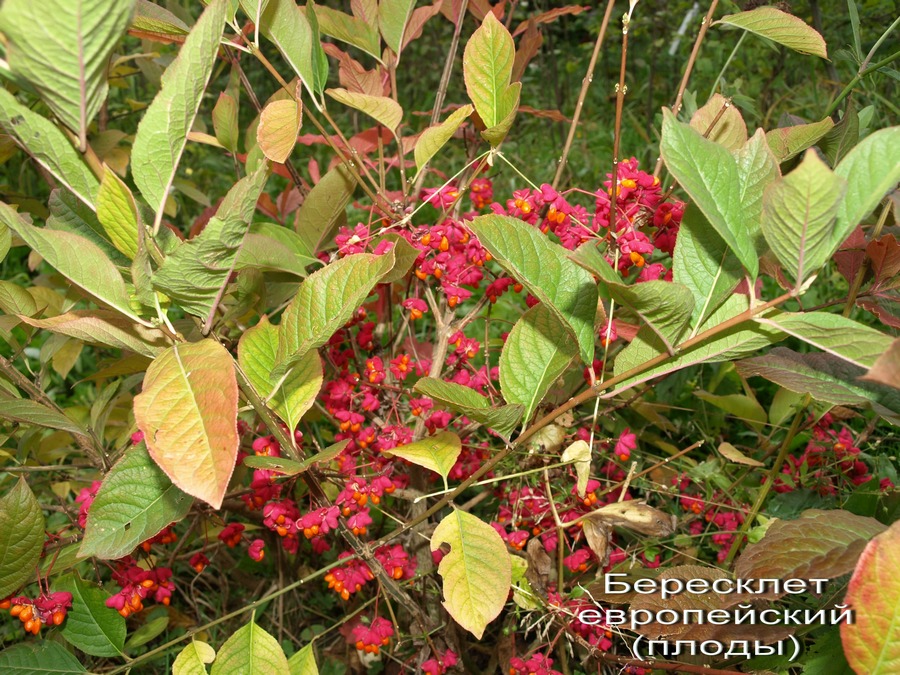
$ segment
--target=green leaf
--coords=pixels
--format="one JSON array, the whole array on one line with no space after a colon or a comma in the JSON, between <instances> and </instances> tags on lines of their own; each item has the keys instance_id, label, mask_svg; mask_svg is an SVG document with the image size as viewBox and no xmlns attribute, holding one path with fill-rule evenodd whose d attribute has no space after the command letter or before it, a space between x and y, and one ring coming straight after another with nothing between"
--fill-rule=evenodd
<instances>
[{"instance_id":1,"label":"green leaf","mask_svg":"<svg viewBox=\"0 0 900 675\"><path fill-rule=\"evenodd\" d=\"M238 123L238 100L226 92L222 92L213 109L212 118L216 138L222 146L232 153L236 153L238 149L239 128Z\"/></svg>"},{"instance_id":2,"label":"green leaf","mask_svg":"<svg viewBox=\"0 0 900 675\"><path fill-rule=\"evenodd\" d=\"M394 257L392 251L384 255L362 254L349 255L312 274L301 284L297 294L284 312L279 329L280 336L276 366L273 370L273 377L280 377L288 366L302 358L310 351L324 345L337 330L345 324L371 291L394 267Z\"/></svg>"},{"instance_id":3,"label":"green leaf","mask_svg":"<svg viewBox=\"0 0 900 675\"><path fill-rule=\"evenodd\" d=\"M329 75L329 65L327 56L322 45L320 29L314 1L310 0L306 3L306 16L311 32L311 68L313 75L313 86L317 95L321 100Z\"/></svg>"},{"instance_id":4,"label":"green leaf","mask_svg":"<svg viewBox=\"0 0 900 675\"><path fill-rule=\"evenodd\" d=\"M855 672L870 675L889 675L896 672L900 661L900 586L895 572L897 558L900 553L900 524L894 523L888 530L875 537L862 552L849 583L847 594L844 600L855 613L854 622L842 623L840 627L841 639L847 659Z\"/></svg>"},{"instance_id":5,"label":"green leaf","mask_svg":"<svg viewBox=\"0 0 900 675\"><path fill-rule=\"evenodd\" d=\"M211 670L211 675L227 675L265 673L289 673L288 661L280 645L274 638L251 619L249 623L237 630L221 647Z\"/></svg>"},{"instance_id":6,"label":"green leaf","mask_svg":"<svg viewBox=\"0 0 900 675\"><path fill-rule=\"evenodd\" d=\"M93 656L119 656L122 652L127 631L125 619L117 612L104 603L112 596L104 590L84 581L76 575L68 574L54 582L54 590L70 592L73 596L72 605L62 629L62 634L68 642L82 651Z\"/></svg>"},{"instance_id":7,"label":"green leaf","mask_svg":"<svg viewBox=\"0 0 900 675\"><path fill-rule=\"evenodd\" d=\"M235 264L235 269L253 268L286 272L303 278L307 275L306 268L311 265L322 264L319 260L310 256L306 245L300 236L290 229L274 223L256 222L251 225L249 231L245 236Z\"/></svg>"},{"instance_id":8,"label":"green leaf","mask_svg":"<svg viewBox=\"0 0 900 675\"><path fill-rule=\"evenodd\" d=\"M780 331L750 322L746 322L730 328L707 340L679 352L677 357L628 379L613 390L603 395L607 397L663 374L667 374L693 365L731 360L754 352L785 337ZM618 376L635 368L664 352L663 348L647 328L642 328L632 343L617 355L614 366L614 374ZM749 299L743 295L731 295L707 320L700 328L699 334L749 309Z\"/></svg>"},{"instance_id":9,"label":"green leaf","mask_svg":"<svg viewBox=\"0 0 900 675\"><path fill-rule=\"evenodd\" d=\"M736 255L753 279L757 277L759 261L754 245L754 228L741 204L741 179L736 160L726 148L706 139L689 125L679 122L668 109L664 109L660 152L670 172L692 199L718 233Z\"/></svg>"},{"instance_id":10,"label":"green leaf","mask_svg":"<svg viewBox=\"0 0 900 675\"><path fill-rule=\"evenodd\" d=\"M760 258L767 249L761 226L764 192L767 187L781 176L778 163L770 149L762 130L758 130L742 147L732 153L737 164L740 183L739 199L746 222L750 230L753 246Z\"/></svg>"},{"instance_id":11,"label":"green leaf","mask_svg":"<svg viewBox=\"0 0 900 675\"><path fill-rule=\"evenodd\" d=\"M52 175L60 181L83 202L93 208L99 183L64 134L50 121L21 104L4 88L0 88L0 128Z\"/></svg>"},{"instance_id":12,"label":"green leaf","mask_svg":"<svg viewBox=\"0 0 900 675\"><path fill-rule=\"evenodd\" d=\"M209 330L219 302L224 294L224 289L234 268L258 199L268 176L268 168L263 162L254 173L242 179L229 191L215 215L200 234L184 243L172 254L167 257L152 279L154 286L180 305L187 312L206 320L205 331Z\"/></svg>"},{"instance_id":13,"label":"green leaf","mask_svg":"<svg viewBox=\"0 0 900 675\"><path fill-rule=\"evenodd\" d=\"M779 163L786 162L817 143L833 128L835 122L830 118L826 118L818 122L779 128L766 132L766 140Z\"/></svg>"},{"instance_id":14,"label":"green leaf","mask_svg":"<svg viewBox=\"0 0 900 675\"><path fill-rule=\"evenodd\" d=\"M742 278L742 267L737 258L699 210L693 205L687 205L679 231L673 257L673 280L689 288L695 298L691 320L692 329L691 338L696 333L706 320L730 295Z\"/></svg>"},{"instance_id":15,"label":"green leaf","mask_svg":"<svg viewBox=\"0 0 900 675\"><path fill-rule=\"evenodd\" d=\"M319 672L315 657L312 644L308 644L293 655L288 662L290 675L319 675Z\"/></svg>"},{"instance_id":16,"label":"green leaf","mask_svg":"<svg viewBox=\"0 0 900 675\"><path fill-rule=\"evenodd\" d=\"M50 215L46 221L46 228L63 231L78 235L92 242L118 267L127 267L130 263L130 259L114 247L92 208L82 202L72 193L64 189L56 189L51 192L49 203ZM159 238L161 246L170 239L164 236Z\"/></svg>"},{"instance_id":17,"label":"green leaf","mask_svg":"<svg viewBox=\"0 0 900 675\"><path fill-rule=\"evenodd\" d=\"M167 67L161 78L162 88L147 109L138 127L132 149L131 168L134 180L145 200L156 213L157 225L161 218L163 209L192 126L215 63L228 8L228 0L212 0L194 26L174 61Z\"/></svg>"},{"instance_id":18,"label":"green leaf","mask_svg":"<svg viewBox=\"0 0 900 675\"><path fill-rule=\"evenodd\" d=\"M835 168L835 174L847 181L847 193L838 210L837 224L831 239L843 242L857 225L872 212L884 196L895 188L900 178L900 125L874 132L853 148Z\"/></svg>"},{"instance_id":19,"label":"green leaf","mask_svg":"<svg viewBox=\"0 0 900 675\"><path fill-rule=\"evenodd\" d=\"M31 578L33 571L39 560L44 542L44 518L40 507L24 478L20 477L11 490L0 499L0 597L6 598ZM4 401L4 407L10 401Z\"/></svg>"},{"instance_id":20,"label":"green leaf","mask_svg":"<svg viewBox=\"0 0 900 675\"><path fill-rule=\"evenodd\" d=\"M756 399L740 394L716 395L699 389L693 393L698 398L725 411L746 422L757 431L761 431L767 420L767 416L765 411Z\"/></svg>"},{"instance_id":21,"label":"green leaf","mask_svg":"<svg viewBox=\"0 0 900 675\"><path fill-rule=\"evenodd\" d=\"M463 63L464 78L468 95L486 128L481 134L493 146L498 146L510 129L519 101L522 82L510 83L515 54L514 42L508 30L492 13L488 11L481 25L470 38L464 50Z\"/></svg>"},{"instance_id":22,"label":"green leaf","mask_svg":"<svg viewBox=\"0 0 900 675\"><path fill-rule=\"evenodd\" d=\"M414 155L418 173L440 150L453 136L462 123L471 115L474 109L471 105L464 105L455 111L443 122L429 128L422 132L417 141L414 150Z\"/></svg>"},{"instance_id":23,"label":"green leaf","mask_svg":"<svg viewBox=\"0 0 900 675\"><path fill-rule=\"evenodd\" d=\"M462 448L460 438L455 433L444 431L409 444L393 448L388 451L391 455L399 457L437 473L443 478L446 488L448 475L458 458Z\"/></svg>"},{"instance_id":24,"label":"green leaf","mask_svg":"<svg viewBox=\"0 0 900 675\"><path fill-rule=\"evenodd\" d=\"M343 214L356 188L356 184L347 168L341 164L328 171L312 189L301 206L296 217L296 231L306 245L307 255L311 256L321 251L323 244L330 239L335 226Z\"/></svg>"},{"instance_id":25,"label":"green leaf","mask_svg":"<svg viewBox=\"0 0 900 675\"><path fill-rule=\"evenodd\" d=\"M260 24L260 32L275 45L285 60L291 67L309 92L315 102L320 98L324 84L322 76L314 61L314 50L321 47L303 8L298 6L294 0L269 0Z\"/></svg>"},{"instance_id":26,"label":"green leaf","mask_svg":"<svg viewBox=\"0 0 900 675\"><path fill-rule=\"evenodd\" d=\"M38 306L33 296L23 287L13 282L5 281L0 280L0 309L10 315L19 315L20 319L26 316L33 316L38 310Z\"/></svg>"},{"instance_id":27,"label":"green leaf","mask_svg":"<svg viewBox=\"0 0 900 675\"><path fill-rule=\"evenodd\" d=\"M553 243L537 229L518 219L499 215L484 215L476 218L468 224L481 243L492 255L500 265L542 302L547 303L549 309L571 332L577 342L582 361L587 364L593 363L595 337L594 332L594 320L597 309L597 288L590 273L569 260L565 249Z\"/></svg>"},{"instance_id":28,"label":"green leaf","mask_svg":"<svg viewBox=\"0 0 900 675\"><path fill-rule=\"evenodd\" d=\"M523 423L528 423L536 409L552 385L566 370L577 355L577 351L563 325L542 302L528 310L515 324L502 349L499 366L499 374L502 392L506 402L524 405Z\"/></svg>"},{"instance_id":29,"label":"green leaf","mask_svg":"<svg viewBox=\"0 0 900 675\"><path fill-rule=\"evenodd\" d=\"M766 6L726 16L713 24L716 25L723 24L737 27L766 38L800 53L812 55L827 59L827 50L825 41L819 33L800 19L773 7Z\"/></svg>"},{"instance_id":30,"label":"green leaf","mask_svg":"<svg viewBox=\"0 0 900 675\"><path fill-rule=\"evenodd\" d=\"M871 368L880 356L891 347L892 338L884 333L840 315L821 312L807 312L805 313L778 313L765 318L756 319L761 323L770 325L809 344L862 368Z\"/></svg>"},{"instance_id":31,"label":"green leaf","mask_svg":"<svg viewBox=\"0 0 900 675\"><path fill-rule=\"evenodd\" d=\"M34 327L87 342L135 352L152 358L170 345L169 339L159 330L145 327L115 313L107 310L75 310L47 319L38 319L20 316L23 322Z\"/></svg>"},{"instance_id":32,"label":"green leaf","mask_svg":"<svg viewBox=\"0 0 900 675\"><path fill-rule=\"evenodd\" d=\"M421 252L410 244L405 238L395 232L388 232L378 240L393 242L394 245L391 251L395 258L395 268L382 279L382 283L388 284L403 280L418 257Z\"/></svg>"},{"instance_id":33,"label":"green leaf","mask_svg":"<svg viewBox=\"0 0 900 675\"><path fill-rule=\"evenodd\" d=\"M397 102L388 97L371 95L351 92L342 88L332 88L325 91L330 97L347 106L360 111L372 118L384 126L396 136L398 128L403 118L403 110Z\"/></svg>"},{"instance_id":34,"label":"green leaf","mask_svg":"<svg viewBox=\"0 0 900 675\"><path fill-rule=\"evenodd\" d=\"M315 11L322 33L338 40L354 46L362 50L381 62L380 38L376 21L368 22L332 8L317 4Z\"/></svg>"},{"instance_id":35,"label":"green leaf","mask_svg":"<svg viewBox=\"0 0 900 675\"><path fill-rule=\"evenodd\" d=\"M523 406L517 404L492 407L488 399L468 387L430 377L422 377L415 385L415 390L431 398L440 405L459 412L476 421L482 423L502 436L506 439L522 420Z\"/></svg>"},{"instance_id":36,"label":"green leaf","mask_svg":"<svg viewBox=\"0 0 900 675\"><path fill-rule=\"evenodd\" d=\"M800 290L809 277L815 274L833 254L843 240L834 238L834 224L842 198L846 189L846 181L832 173L813 150L808 150L799 166L787 176L777 179L766 188L763 198L762 230L767 242L778 259L795 280L795 287Z\"/></svg>"},{"instance_id":37,"label":"green leaf","mask_svg":"<svg viewBox=\"0 0 900 675\"><path fill-rule=\"evenodd\" d=\"M14 400L5 400L0 408L0 418L26 424L32 424L48 428L61 430L78 435L86 435L85 430L65 415L37 402L26 399L18 399Z\"/></svg>"},{"instance_id":38,"label":"green leaf","mask_svg":"<svg viewBox=\"0 0 900 675\"><path fill-rule=\"evenodd\" d=\"M63 675L88 672L60 642L46 640L15 644L0 652L0 670L6 675Z\"/></svg>"},{"instance_id":39,"label":"green leaf","mask_svg":"<svg viewBox=\"0 0 900 675\"><path fill-rule=\"evenodd\" d=\"M288 476L298 475L306 471L314 465L326 464L339 455L349 444L349 440L344 440L331 445L320 452L300 462L286 458L250 455L244 458L244 465L256 469L264 469Z\"/></svg>"},{"instance_id":40,"label":"green leaf","mask_svg":"<svg viewBox=\"0 0 900 675\"><path fill-rule=\"evenodd\" d=\"M378 17L379 27L385 43L398 55L401 51L405 30L415 4L415 0L380 0L378 8Z\"/></svg>"},{"instance_id":41,"label":"green leaf","mask_svg":"<svg viewBox=\"0 0 900 675\"><path fill-rule=\"evenodd\" d=\"M851 98L848 103L842 118L819 142L819 146L832 167L836 166L858 142L860 129L859 118Z\"/></svg>"},{"instance_id":42,"label":"green leaf","mask_svg":"<svg viewBox=\"0 0 900 675\"><path fill-rule=\"evenodd\" d=\"M195 639L181 651L173 663L173 675L207 675L206 665L211 663L215 660L216 652L211 646L204 642Z\"/></svg>"},{"instance_id":43,"label":"green leaf","mask_svg":"<svg viewBox=\"0 0 900 675\"><path fill-rule=\"evenodd\" d=\"M169 627L169 622L168 609L164 606L155 608L149 615L146 621L129 636L125 644L124 650L127 652L131 651L148 643L163 633Z\"/></svg>"},{"instance_id":44,"label":"green leaf","mask_svg":"<svg viewBox=\"0 0 900 675\"><path fill-rule=\"evenodd\" d=\"M318 352L310 351L292 366L287 377L268 401L268 405L291 430L296 429L301 418L313 405L323 382L323 370ZM257 325L245 331L238 344L238 362L256 391L264 398L268 398L279 382L271 376L278 350L279 330L264 316Z\"/></svg>"},{"instance_id":45,"label":"green leaf","mask_svg":"<svg viewBox=\"0 0 900 675\"><path fill-rule=\"evenodd\" d=\"M489 525L469 513L456 509L440 522L432 535L430 547L433 552L448 543L451 551L442 558L437 570L443 581L443 605L456 622L480 640L487 625L498 616L506 602L511 586L512 568L508 551L499 534Z\"/></svg>"},{"instance_id":46,"label":"green leaf","mask_svg":"<svg viewBox=\"0 0 900 675\"><path fill-rule=\"evenodd\" d=\"M871 407L875 412L894 424L900 424L900 391L880 384L860 381L859 377L865 374L865 370L833 355L819 353L801 354L785 348L776 348L764 356L745 359L735 364L738 371L744 377L759 375L796 393L809 394L814 400L827 402L834 405Z\"/></svg>"},{"instance_id":47,"label":"green leaf","mask_svg":"<svg viewBox=\"0 0 900 675\"><path fill-rule=\"evenodd\" d=\"M694 302L691 292L687 287L677 283L655 280L629 286L622 284L606 284L609 294L620 304L635 312L653 332L668 352L673 353L675 347L687 328L692 314Z\"/></svg>"},{"instance_id":48,"label":"green leaf","mask_svg":"<svg viewBox=\"0 0 900 675\"><path fill-rule=\"evenodd\" d=\"M343 440L329 446L320 452L299 462L285 458L276 458L264 456L249 456L244 459L244 464L249 467L270 470L288 476L297 475L306 471L312 466L326 464L338 456L349 445L349 440Z\"/></svg>"},{"instance_id":49,"label":"green leaf","mask_svg":"<svg viewBox=\"0 0 900 675\"><path fill-rule=\"evenodd\" d=\"M148 368L141 393L134 400L135 419L154 461L180 489L208 503L216 509L220 508L236 462L239 440L236 429L237 418L238 390L232 357L222 345L211 338L200 342L176 345L163 352Z\"/></svg>"},{"instance_id":50,"label":"green leaf","mask_svg":"<svg viewBox=\"0 0 900 675\"><path fill-rule=\"evenodd\" d=\"M12 238L8 227L0 221L0 263L4 260L11 246Z\"/></svg>"},{"instance_id":51,"label":"green leaf","mask_svg":"<svg viewBox=\"0 0 900 675\"><path fill-rule=\"evenodd\" d=\"M0 203L0 219L17 234L48 263L74 284L81 288L100 302L141 323L145 323L132 312L124 280L116 267L95 244L80 236L66 232L35 227L27 224L7 205Z\"/></svg>"},{"instance_id":52,"label":"green leaf","mask_svg":"<svg viewBox=\"0 0 900 675\"><path fill-rule=\"evenodd\" d=\"M6 57L13 73L28 81L60 121L78 136L83 151L87 145L87 129L108 95L107 72L109 58L129 23L135 0L98 0L74 3L67 0L47 0L37 3L26 0L5 0L0 11L0 29L8 39Z\"/></svg>"},{"instance_id":53,"label":"green leaf","mask_svg":"<svg viewBox=\"0 0 900 675\"><path fill-rule=\"evenodd\" d=\"M79 557L93 556L103 559L117 559L129 554L141 543L151 538L173 522L181 521L190 509L194 500L176 487L150 457L143 443L129 451L113 466L104 479L89 512Z\"/></svg>"},{"instance_id":54,"label":"green leaf","mask_svg":"<svg viewBox=\"0 0 900 675\"><path fill-rule=\"evenodd\" d=\"M97 217L109 239L118 251L124 254L128 259L133 260L138 250L138 236L140 221L134 197L128 187L110 168L106 166L97 196Z\"/></svg>"},{"instance_id":55,"label":"green leaf","mask_svg":"<svg viewBox=\"0 0 900 675\"><path fill-rule=\"evenodd\" d=\"M302 105L299 99L290 98L270 101L260 114L259 123L257 127L257 143L266 157L270 160L277 163L283 163L289 158L296 143L302 120Z\"/></svg>"},{"instance_id":56,"label":"green leaf","mask_svg":"<svg viewBox=\"0 0 900 675\"><path fill-rule=\"evenodd\" d=\"M873 518L859 516L847 511L811 509L803 512L798 519L790 520L775 520L768 528L762 539L746 548L735 563L735 576L744 579L810 579L815 578L830 579L850 573L868 541L887 528ZM775 597L784 593L765 595Z\"/></svg>"}]
</instances>

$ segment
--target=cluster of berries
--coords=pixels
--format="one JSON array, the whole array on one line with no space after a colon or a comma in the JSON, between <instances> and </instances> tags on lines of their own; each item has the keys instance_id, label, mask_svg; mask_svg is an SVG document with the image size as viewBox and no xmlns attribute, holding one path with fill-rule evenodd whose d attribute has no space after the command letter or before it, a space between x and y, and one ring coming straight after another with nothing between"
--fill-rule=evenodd
<instances>
[{"instance_id":1,"label":"cluster of berries","mask_svg":"<svg viewBox=\"0 0 900 675\"><path fill-rule=\"evenodd\" d=\"M23 596L8 598L0 601L0 609L7 609L13 617L18 618L23 625L25 631L34 635L38 635L43 625L58 626L63 623L72 604L72 594L68 592L42 592L37 598L30 598Z\"/></svg>"}]
</instances>

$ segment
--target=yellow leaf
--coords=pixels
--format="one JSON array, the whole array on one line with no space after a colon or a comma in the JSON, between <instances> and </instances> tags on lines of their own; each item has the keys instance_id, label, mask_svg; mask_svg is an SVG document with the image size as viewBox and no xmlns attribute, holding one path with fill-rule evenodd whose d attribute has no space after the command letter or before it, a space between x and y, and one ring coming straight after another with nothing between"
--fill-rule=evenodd
<instances>
[{"instance_id":1,"label":"yellow leaf","mask_svg":"<svg viewBox=\"0 0 900 675\"><path fill-rule=\"evenodd\" d=\"M449 544L451 550L440 562L438 571L443 581L444 606L458 624L480 639L487 625L497 617L505 604L511 587L512 571L510 556L499 534L490 526L471 514L457 509L439 523L433 534L430 545L432 551L436 551L444 544Z\"/></svg>"}]
</instances>

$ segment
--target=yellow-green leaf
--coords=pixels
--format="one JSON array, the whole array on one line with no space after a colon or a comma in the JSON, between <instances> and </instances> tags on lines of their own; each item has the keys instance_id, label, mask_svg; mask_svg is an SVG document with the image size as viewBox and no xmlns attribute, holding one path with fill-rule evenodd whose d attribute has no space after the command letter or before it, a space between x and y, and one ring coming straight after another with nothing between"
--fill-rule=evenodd
<instances>
[{"instance_id":1,"label":"yellow-green leaf","mask_svg":"<svg viewBox=\"0 0 900 675\"><path fill-rule=\"evenodd\" d=\"M211 675L277 675L289 673L288 661L280 645L274 638L251 619L249 623L237 630L221 647L211 670Z\"/></svg>"},{"instance_id":2,"label":"yellow-green leaf","mask_svg":"<svg viewBox=\"0 0 900 675\"><path fill-rule=\"evenodd\" d=\"M298 292L285 311L279 329L280 334L277 363L273 371L273 377L280 377L292 363L302 358L308 352L324 345L337 330L347 322L352 314L364 301L373 288L394 268L395 260L393 252L379 256L364 253L347 256L310 275L300 286Z\"/></svg>"},{"instance_id":3,"label":"yellow-green leaf","mask_svg":"<svg viewBox=\"0 0 900 675\"><path fill-rule=\"evenodd\" d=\"M216 61L220 39L228 10L228 0L212 0L190 32L177 57L166 69L161 78L162 88L148 108L139 125L133 145L131 167L134 180L144 198L160 219L180 160L207 84Z\"/></svg>"},{"instance_id":4,"label":"yellow-green leaf","mask_svg":"<svg viewBox=\"0 0 900 675\"><path fill-rule=\"evenodd\" d=\"M129 188L125 184L110 168L106 166L97 196L97 216L109 239L116 248L130 259L134 259L138 249L139 216L134 198Z\"/></svg>"},{"instance_id":5,"label":"yellow-green leaf","mask_svg":"<svg viewBox=\"0 0 900 675\"><path fill-rule=\"evenodd\" d=\"M40 507L24 478L20 478L8 493L0 498L0 597L7 597L15 591L31 577L35 566L39 560L44 541L44 518Z\"/></svg>"},{"instance_id":6,"label":"yellow-green leaf","mask_svg":"<svg viewBox=\"0 0 900 675\"><path fill-rule=\"evenodd\" d=\"M766 38L801 53L817 56L827 60L827 50L825 41L817 31L797 17L782 11L774 7L764 6L752 10L726 16L714 23L738 27Z\"/></svg>"},{"instance_id":7,"label":"yellow-green leaf","mask_svg":"<svg viewBox=\"0 0 900 675\"><path fill-rule=\"evenodd\" d=\"M456 462L461 451L461 439L454 433L445 431L402 446L391 448L390 454L400 457L417 465L424 467L441 475L446 485L448 474Z\"/></svg>"},{"instance_id":8,"label":"yellow-green leaf","mask_svg":"<svg viewBox=\"0 0 900 675\"><path fill-rule=\"evenodd\" d=\"M162 353L148 368L141 394L134 398L135 419L154 460L181 490L207 502L216 509L220 507L236 462L239 441L236 428L237 418L238 392L232 357L216 340L208 339L200 342L176 345Z\"/></svg>"},{"instance_id":9,"label":"yellow-green leaf","mask_svg":"<svg viewBox=\"0 0 900 675\"><path fill-rule=\"evenodd\" d=\"M766 140L779 163L787 161L815 144L827 134L834 127L834 122L829 117L818 122L778 128L766 132Z\"/></svg>"},{"instance_id":10,"label":"yellow-green leaf","mask_svg":"<svg viewBox=\"0 0 900 675\"><path fill-rule=\"evenodd\" d=\"M459 384L430 377L423 377L415 384L415 390L431 398L442 407L446 407L461 413L472 419L485 425L504 437L508 437L521 421L524 408L518 404L513 404L493 407L488 399L472 389Z\"/></svg>"},{"instance_id":11,"label":"yellow-green leaf","mask_svg":"<svg viewBox=\"0 0 900 675\"><path fill-rule=\"evenodd\" d=\"M487 12L482 24L469 39L464 52L463 61L464 78L468 95L486 128L482 134L494 147L501 142L511 126L518 104L521 87L521 82L510 84L515 52L513 40L509 32L492 12Z\"/></svg>"},{"instance_id":12,"label":"yellow-green leaf","mask_svg":"<svg viewBox=\"0 0 900 675\"><path fill-rule=\"evenodd\" d=\"M323 382L323 370L318 352L314 351L309 352L292 366L287 377L268 402L269 407L287 424L289 429L294 430L302 417L312 406ZM270 375L275 364L278 348L279 334L278 327L271 324L264 316L257 325L245 331L239 342L238 351L238 362L257 392L264 398L270 397L278 381Z\"/></svg>"},{"instance_id":13,"label":"yellow-green leaf","mask_svg":"<svg viewBox=\"0 0 900 675\"><path fill-rule=\"evenodd\" d=\"M314 653L312 644L308 644L293 655L288 662L290 675L319 675L319 672Z\"/></svg>"},{"instance_id":14,"label":"yellow-green leaf","mask_svg":"<svg viewBox=\"0 0 900 675\"><path fill-rule=\"evenodd\" d=\"M72 233L36 227L26 223L7 205L0 203L0 218L49 264L55 268L70 281L104 304L137 321L142 322L132 311L124 280L116 267L97 245L82 237Z\"/></svg>"},{"instance_id":15,"label":"yellow-green leaf","mask_svg":"<svg viewBox=\"0 0 900 675\"><path fill-rule=\"evenodd\" d=\"M327 94L334 99L371 117L384 126L396 135L397 129L403 117L403 111L400 105L391 98L351 92L342 88L326 89Z\"/></svg>"},{"instance_id":16,"label":"yellow-green leaf","mask_svg":"<svg viewBox=\"0 0 900 675\"><path fill-rule=\"evenodd\" d=\"M594 321L597 309L597 287L590 273L571 261L562 247L552 242L536 228L516 218L492 214L475 218L469 225L481 243L510 274L543 302L570 331L577 343L583 363L592 364L595 344Z\"/></svg>"},{"instance_id":17,"label":"yellow-green leaf","mask_svg":"<svg viewBox=\"0 0 900 675\"><path fill-rule=\"evenodd\" d=\"M302 121L302 105L299 99L292 99L272 100L262 111L257 129L257 143L266 157L275 163L284 163L289 157L296 143L298 134Z\"/></svg>"},{"instance_id":18,"label":"yellow-green leaf","mask_svg":"<svg viewBox=\"0 0 900 675\"><path fill-rule=\"evenodd\" d=\"M450 551L440 562L438 572L443 581L443 605L458 624L480 639L487 625L498 616L506 602L511 586L512 567L509 554L501 537L492 527L469 513L456 509L439 523L432 536L430 546L433 552L445 544L450 545Z\"/></svg>"},{"instance_id":19,"label":"yellow-green leaf","mask_svg":"<svg viewBox=\"0 0 900 675\"><path fill-rule=\"evenodd\" d=\"M173 675L207 675L206 664L210 664L215 660L216 652L211 646L204 642L196 640L192 640L192 642L183 649L176 658L173 664Z\"/></svg>"},{"instance_id":20,"label":"yellow-green leaf","mask_svg":"<svg viewBox=\"0 0 900 675\"><path fill-rule=\"evenodd\" d=\"M422 132L417 141L414 150L414 154L417 170L420 171L443 146L449 141L460 126L473 112L473 107L467 104L454 111L444 122L429 128Z\"/></svg>"},{"instance_id":21,"label":"yellow-green leaf","mask_svg":"<svg viewBox=\"0 0 900 675\"><path fill-rule=\"evenodd\" d=\"M227 92L222 92L213 109L212 117L216 138L223 147L233 153L237 152L239 132L238 121L238 100Z\"/></svg>"},{"instance_id":22,"label":"yellow-green leaf","mask_svg":"<svg viewBox=\"0 0 900 675\"><path fill-rule=\"evenodd\" d=\"M811 148L798 167L785 177L776 179L764 191L762 206L762 232L775 255L795 281L798 290L830 258L840 244L831 237L842 198L846 190L846 181L832 172Z\"/></svg>"},{"instance_id":23,"label":"yellow-green leaf","mask_svg":"<svg viewBox=\"0 0 900 675\"><path fill-rule=\"evenodd\" d=\"M577 347L572 341L565 327L543 302L526 311L515 324L502 348L499 367L501 390L506 401L524 405L523 422L529 422L535 410L557 378L561 376L578 354Z\"/></svg>"}]
</instances>

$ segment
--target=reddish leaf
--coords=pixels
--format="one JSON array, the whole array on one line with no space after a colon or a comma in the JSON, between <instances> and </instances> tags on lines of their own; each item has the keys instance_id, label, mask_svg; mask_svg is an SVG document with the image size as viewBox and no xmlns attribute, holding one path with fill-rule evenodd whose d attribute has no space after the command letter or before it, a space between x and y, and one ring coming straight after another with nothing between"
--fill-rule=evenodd
<instances>
[{"instance_id":1,"label":"reddish leaf","mask_svg":"<svg viewBox=\"0 0 900 675\"><path fill-rule=\"evenodd\" d=\"M591 8L588 6L570 5L559 8L555 8L532 17L525 21L521 22L512 34L515 37L526 31L529 23L533 22L537 24L549 23L564 15L576 15Z\"/></svg>"},{"instance_id":2,"label":"reddish leaf","mask_svg":"<svg viewBox=\"0 0 900 675\"><path fill-rule=\"evenodd\" d=\"M535 57L543 42L543 36L536 24L533 20L528 20L525 33L519 41L515 56L511 77L512 82L520 81L527 65Z\"/></svg>"},{"instance_id":3,"label":"reddish leaf","mask_svg":"<svg viewBox=\"0 0 900 675\"><path fill-rule=\"evenodd\" d=\"M804 511L797 520L778 520L770 526L762 540L747 547L735 564L735 574L738 578L755 579L771 578L778 579L796 578L800 579L831 578L850 573L868 540L884 530L884 525L872 518L864 517L840 510L813 510ZM766 593L763 597L774 598L784 594Z\"/></svg>"},{"instance_id":4,"label":"reddish leaf","mask_svg":"<svg viewBox=\"0 0 900 675\"><path fill-rule=\"evenodd\" d=\"M351 92L365 94L373 96L386 96L389 92L386 79L379 73L377 68L372 70L367 70L357 61L348 54L332 43L323 43L323 48L328 55L338 59L339 65L339 81L341 85Z\"/></svg>"},{"instance_id":5,"label":"reddish leaf","mask_svg":"<svg viewBox=\"0 0 900 675\"><path fill-rule=\"evenodd\" d=\"M888 350L881 355L869 370L861 379L886 385L900 389L900 339L896 339L891 345Z\"/></svg>"},{"instance_id":6,"label":"reddish leaf","mask_svg":"<svg viewBox=\"0 0 900 675\"><path fill-rule=\"evenodd\" d=\"M900 523L894 523L890 528L870 541L859 559L849 585L845 601L855 613L855 623L842 623L840 627L842 642L847 660L859 675L887 675L900 672L900 579L897 575L897 567L900 560Z\"/></svg>"},{"instance_id":7,"label":"reddish leaf","mask_svg":"<svg viewBox=\"0 0 900 675\"><path fill-rule=\"evenodd\" d=\"M866 240L865 235L861 227L857 227L834 255L835 263L839 271L849 283L853 283L857 273L866 256Z\"/></svg>"}]
</instances>

